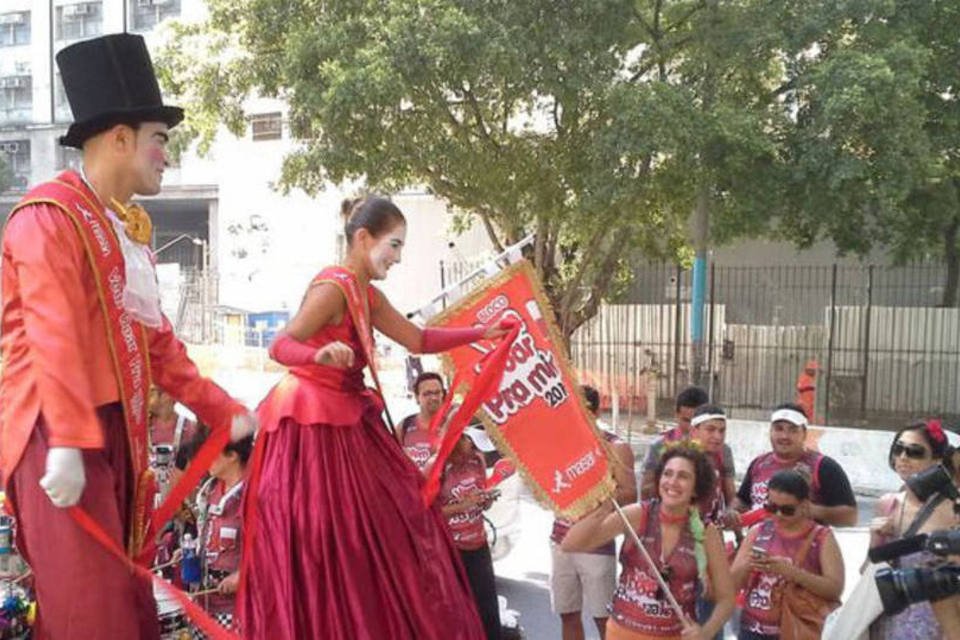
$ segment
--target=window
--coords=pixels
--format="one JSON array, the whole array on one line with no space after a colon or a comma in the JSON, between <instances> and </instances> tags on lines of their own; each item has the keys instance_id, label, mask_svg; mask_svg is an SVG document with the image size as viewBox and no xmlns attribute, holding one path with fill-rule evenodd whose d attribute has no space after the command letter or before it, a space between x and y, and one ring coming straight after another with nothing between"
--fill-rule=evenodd
<instances>
[{"instance_id":1,"label":"window","mask_svg":"<svg viewBox=\"0 0 960 640\"><path fill-rule=\"evenodd\" d=\"M280 139L282 135L282 115L279 111L273 113L259 114L255 114L250 117L252 136L253 141L272 140Z\"/></svg>"},{"instance_id":2,"label":"window","mask_svg":"<svg viewBox=\"0 0 960 640\"><path fill-rule=\"evenodd\" d=\"M11 46L26 45L30 43L30 11L24 11L22 12L0 13L0 47Z\"/></svg>"},{"instance_id":3,"label":"window","mask_svg":"<svg viewBox=\"0 0 960 640\"><path fill-rule=\"evenodd\" d=\"M15 75L0 76L0 123L9 124L30 122L32 114L32 77L28 74L19 74Z\"/></svg>"},{"instance_id":4,"label":"window","mask_svg":"<svg viewBox=\"0 0 960 640\"><path fill-rule=\"evenodd\" d=\"M181 9L181 0L129 0L129 11L132 18L132 28L136 31L149 31L165 18L179 16Z\"/></svg>"},{"instance_id":5,"label":"window","mask_svg":"<svg viewBox=\"0 0 960 640\"><path fill-rule=\"evenodd\" d=\"M55 72L54 89L54 99L55 107L54 118L56 122L72 122L72 112L68 102L63 84L59 71Z\"/></svg>"},{"instance_id":6,"label":"window","mask_svg":"<svg viewBox=\"0 0 960 640\"><path fill-rule=\"evenodd\" d=\"M92 37L100 35L102 30L102 2L83 2L58 6L56 10L56 31L58 40L72 40Z\"/></svg>"},{"instance_id":7,"label":"window","mask_svg":"<svg viewBox=\"0 0 960 640\"><path fill-rule=\"evenodd\" d=\"M0 154L7 165L12 171L13 175L13 190L25 190L29 184L30 180L30 140L14 140L12 141L0 141Z\"/></svg>"}]
</instances>

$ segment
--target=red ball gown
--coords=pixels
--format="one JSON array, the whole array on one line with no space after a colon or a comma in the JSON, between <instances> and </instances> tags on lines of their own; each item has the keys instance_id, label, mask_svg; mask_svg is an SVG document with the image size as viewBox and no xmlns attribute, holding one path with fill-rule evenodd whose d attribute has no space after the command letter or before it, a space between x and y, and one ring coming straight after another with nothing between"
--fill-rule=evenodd
<instances>
[{"instance_id":1,"label":"red ball gown","mask_svg":"<svg viewBox=\"0 0 960 640\"><path fill-rule=\"evenodd\" d=\"M246 638L304 640L480 640L485 636L462 567L438 508L426 508L419 491L424 479L383 424L381 397L364 385L363 368L368 362L350 313L345 312L341 324L325 326L306 342L318 348L337 339L353 348L356 364L347 370L317 365L294 367L273 389L259 408L264 451L255 504L256 528L245 564L245 595L240 605L242 632ZM368 305L374 305L374 289L367 288Z\"/></svg>"}]
</instances>

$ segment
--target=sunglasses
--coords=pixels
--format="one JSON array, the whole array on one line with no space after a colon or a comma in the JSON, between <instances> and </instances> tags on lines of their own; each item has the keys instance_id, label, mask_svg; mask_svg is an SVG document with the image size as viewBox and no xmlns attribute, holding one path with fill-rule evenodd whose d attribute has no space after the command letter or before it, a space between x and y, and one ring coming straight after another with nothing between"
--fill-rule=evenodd
<instances>
[{"instance_id":1,"label":"sunglasses","mask_svg":"<svg viewBox=\"0 0 960 640\"><path fill-rule=\"evenodd\" d=\"M908 459L920 460L925 459L928 455L928 449L919 444L904 444L898 441L891 447L891 457L895 458L905 454Z\"/></svg>"},{"instance_id":2,"label":"sunglasses","mask_svg":"<svg viewBox=\"0 0 960 640\"><path fill-rule=\"evenodd\" d=\"M782 513L783 515L788 517L793 516L798 512L799 505L780 505L769 502L766 502L763 507L766 511L772 514Z\"/></svg>"}]
</instances>

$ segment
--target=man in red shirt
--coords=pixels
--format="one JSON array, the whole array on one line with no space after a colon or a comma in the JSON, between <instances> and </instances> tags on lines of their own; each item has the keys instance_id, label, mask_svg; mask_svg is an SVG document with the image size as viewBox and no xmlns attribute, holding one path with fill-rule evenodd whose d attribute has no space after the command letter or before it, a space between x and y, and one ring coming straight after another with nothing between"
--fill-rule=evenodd
<instances>
[{"instance_id":1,"label":"man in red shirt","mask_svg":"<svg viewBox=\"0 0 960 640\"><path fill-rule=\"evenodd\" d=\"M0 470L18 522L17 545L33 570L38 606L35 634L47 639L90 638L154 639L160 636L151 584L138 578L75 523L66 508L77 505L133 558L142 550L153 481L148 467L147 400L151 381L166 390L214 427L230 425L234 440L253 432L256 419L214 383L201 377L161 311L150 249L150 222L145 212L129 205L132 196L158 194L167 158L168 129L181 121L183 110L163 104L143 37L117 33L70 45L57 53L57 62L75 121L60 142L83 150L82 167L33 188L11 212L2 241L2 352L4 365L0 382Z\"/></svg>"},{"instance_id":2,"label":"man in red shirt","mask_svg":"<svg viewBox=\"0 0 960 640\"><path fill-rule=\"evenodd\" d=\"M412 386L420 411L407 417L401 422L398 436L406 454L422 472L432 461L436 451L436 443L429 431L430 422L441 407L446 393L443 378L439 373L427 371L418 375Z\"/></svg>"}]
</instances>

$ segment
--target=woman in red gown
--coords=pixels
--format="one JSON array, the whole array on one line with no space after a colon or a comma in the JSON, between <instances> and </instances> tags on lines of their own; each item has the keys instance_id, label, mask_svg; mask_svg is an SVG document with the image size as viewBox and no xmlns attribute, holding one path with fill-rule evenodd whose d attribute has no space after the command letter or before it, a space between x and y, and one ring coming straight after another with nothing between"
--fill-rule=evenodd
<instances>
[{"instance_id":1,"label":"woman in red gown","mask_svg":"<svg viewBox=\"0 0 960 640\"><path fill-rule=\"evenodd\" d=\"M259 408L263 456L255 498L255 530L245 563L243 595L240 610L245 638L304 640L480 640L485 636L460 562L438 508L425 508L420 492L422 475L406 456L381 419L382 398L364 385L363 368L372 364L372 326L413 352L437 352L484 338L497 338L506 333L503 328L419 329L396 311L370 281L384 278L392 265L399 262L406 234L405 218L394 204L382 197L343 203L349 214L345 228L349 250L343 266L327 268L312 280L298 312L271 347L271 357L291 368Z\"/></svg>"}]
</instances>

